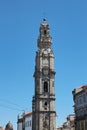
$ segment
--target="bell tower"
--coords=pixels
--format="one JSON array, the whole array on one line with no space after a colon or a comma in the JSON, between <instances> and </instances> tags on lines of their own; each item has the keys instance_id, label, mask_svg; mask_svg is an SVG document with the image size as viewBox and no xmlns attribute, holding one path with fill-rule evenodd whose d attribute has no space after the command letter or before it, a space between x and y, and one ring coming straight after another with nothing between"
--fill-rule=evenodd
<instances>
[{"instance_id":1,"label":"bell tower","mask_svg":"<svg viewBox=\"0 0 87 130\"><path fill-rule=\"evenodd\" d=\"M35 90L34 95L32 101L32 130L55 130L56 128L56 120L55 103L55 91L54 80L55 76L54 63L54 54L52 49L51 48L52 43L52 39L50 35L50 31L49 24L47 24L46 19L43 19L43 21L41 25L40 24L40 28L39 32L40 32L37 42L37 45L38 49L36 53L36 57L35 64L36 62L34 75L35 85Z\"/></svg>"}]
</instances>

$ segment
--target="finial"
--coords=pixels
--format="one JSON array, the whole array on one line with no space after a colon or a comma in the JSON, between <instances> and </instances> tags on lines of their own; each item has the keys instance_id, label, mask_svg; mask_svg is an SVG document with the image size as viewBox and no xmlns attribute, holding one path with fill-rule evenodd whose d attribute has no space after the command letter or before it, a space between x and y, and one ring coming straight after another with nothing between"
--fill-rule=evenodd
<instances>
[{"instance_id":1,"label":"finial","mask_svg":"<svg viewBox=\"0 0 87 130\"><path fill-rule=\"evenodd\" d=\"M43 24L46 25L47 23L46 22L46 18L43 18Z\"/></svg>"},{"instance_id":2,"label":"finial","mask_svg":"<svg viewBox=\"0 0 87 130\"><path fill-rule=\"evenodd\" d=\"M46 22L46 18L44 18L43 21Z\"/></svg>"}]
</instances>

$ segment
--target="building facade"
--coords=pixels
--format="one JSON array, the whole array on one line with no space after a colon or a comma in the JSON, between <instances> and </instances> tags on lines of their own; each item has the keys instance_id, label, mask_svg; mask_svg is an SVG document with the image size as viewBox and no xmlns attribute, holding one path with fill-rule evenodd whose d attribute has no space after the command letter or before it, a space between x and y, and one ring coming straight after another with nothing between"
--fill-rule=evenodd
<instances>
[{"instance_id":1,"label":"building facade","mask_svg":"<svg viewBox=\"0 0 87 130\"><path fill-rule=\"evenodd\" d=\"M26 112L22 114L23 115L18 116L17 123L17 130L32 130L32 112Z\"/></svg>"},{"instance_id":2,"label":"building facade","mask_svg":"<svg viewBox=\"0 0 87 130\"><path fill-rule=\"evenodd\" d=\"M64 124L60 126L56 129L59 130L75 130L75 114L71 114L67 116L67 121L63 123Z\"/></svg>"},{"instance_id":3,"label":"building facade","mask_svg":"<svg viewBox=\"0 0 87 130\"><path fill-rule=\"evenodd\" d=\"M75 123L75 130L87 130L87 85L83 85L85 86L82 86L76 89L74 89L72 93L73 93L74 107L75 112L76 116Z\"/></svg>"},{"instance_id":4,"label":"building facade","mask_svg":"<svg viewBox=\"0 0 87 130\"><path fill-rule=\"evenodd\" d=\"M35 82L35 91L32 102L32 130L55 130L56 128L56 120L55 103L55 90L54 81L55 77L54 62L54 54L52 49L51 48L52 43L52 39L50 35L50 31L49 24L48 25L45 18L40 26L40 32L39 37L37 41L37 45L38 49L36 53L35 68L34 76Z\"/></svg>"}]
</instances>

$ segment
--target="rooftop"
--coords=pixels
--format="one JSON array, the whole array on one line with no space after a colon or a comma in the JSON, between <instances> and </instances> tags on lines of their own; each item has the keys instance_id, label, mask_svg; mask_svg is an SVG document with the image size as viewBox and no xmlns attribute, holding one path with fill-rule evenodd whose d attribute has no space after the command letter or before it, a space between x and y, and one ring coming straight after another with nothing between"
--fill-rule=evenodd
<instances>
[{"instance_id":1,"label":"rooftop","mask_svg":"<svg viewBox=\"0 0 87 130\"><path fill-rule=\"evenodd\" d=\"M81 86L73 90L73 93L77 94L78 93L82 91L87 89L87 85L82 85L84 86Z\"/></svg>"}]
</instances>

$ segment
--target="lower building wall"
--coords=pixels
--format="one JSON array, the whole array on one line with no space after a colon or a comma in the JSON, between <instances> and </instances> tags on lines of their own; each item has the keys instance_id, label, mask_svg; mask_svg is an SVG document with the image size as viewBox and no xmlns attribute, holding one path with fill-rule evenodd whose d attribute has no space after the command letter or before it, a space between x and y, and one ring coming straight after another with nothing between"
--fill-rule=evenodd
<instances>
[{"instance_id":1,"label":"lower building wall","mask_svg":"<svg viewBox=\"0 0 87 130\"><path fill-rule=\"evenodd\" d=\"M87 130L87 119L85 120L81 120L76 122L76 130Z\"/></svg>"},{"instance_id":2,"label":"lower building wall","mask_svg":"<svg viewBox=\"0 0 87 130\"><path fill-rule=\"evenodd\" d=\"M23 130L22 125L22 123L18 123L17 126L17 130Z\"/></svg>"},{"instance_id":3,"label":"lower building wall","mask_svg":"<svg viewBox=\"0 0 87 130\"><path fill-rule=\"evenodd\" d=\"M28 117L26 117L25 120L25 130L32 130L32 116Z\"/></svg>"},{"instance_id":4,"label":"lower building wall","mask_svg":"<svg viewBox=\"0 0 87 130\"><path fill-rule=\"evenodd\" d=\"M26 112L28 113L23 113L21 117L22 118L18 117L17 126L17 130L32 130L32 113L30 112Z\"/></svg>"}]
</instances>

